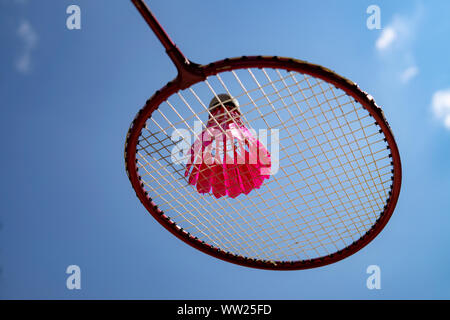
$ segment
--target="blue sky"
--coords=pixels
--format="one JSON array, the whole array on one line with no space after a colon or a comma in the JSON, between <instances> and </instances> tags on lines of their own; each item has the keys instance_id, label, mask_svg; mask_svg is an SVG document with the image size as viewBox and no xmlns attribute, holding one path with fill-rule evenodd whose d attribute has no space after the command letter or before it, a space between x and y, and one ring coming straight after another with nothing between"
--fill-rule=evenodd
<instances>
[{"instance_id":1,"label":"blue sky","mask_svg":"<svg viewBox=\"0 0 450 320\"><path fill-rule=\"evenodd\" d=\"M299 1L150 1L149 5L176 43L192 61L207 63L227 57L256 54L292 57L323 65L354 81L371 94L383 108L397 139L403 163L403 186L397 209L383 232L363 250L338 263L317 269L289 272L255 270L223 262L195 250L172 236L149 215L135 196L124 170L123 145L128 127L137 111L153 93L176 75L177 71L130 1L0 0L0 57L1 137L3 149L1 160L0 249L0 298L65 299L95 298L162 299L450 299L450 196L450 60L449 1ZM66 267L73 264L79 265L82 273L82 290L66 289ZM366 289L366 268L373 263L381 267L382 290ZM71 3L81 7L82 30L67 30L66 9ZM381 30L368 30L366 9L373 3L381 8Z\"/></svg>"}]
</instances>

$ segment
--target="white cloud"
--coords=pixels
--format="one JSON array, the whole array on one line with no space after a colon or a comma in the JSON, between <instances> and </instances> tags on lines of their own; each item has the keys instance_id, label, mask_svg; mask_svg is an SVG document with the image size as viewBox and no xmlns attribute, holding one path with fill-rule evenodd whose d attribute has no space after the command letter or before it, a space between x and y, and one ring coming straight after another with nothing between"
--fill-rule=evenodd
<instances>
[{"instance_id":1,"label":"white cloud","mask_svg":"<svg viewBox=\"0 0 450 320\"><path fill-rule=\"evenodd\" d=\"M376 46L378 50L383 50L389 47L393 42L397 36L395 29L391 27L386 27L382 32L380 36L377 40L376 42Z\"/></svg>"},{"instance_id":2,"label":"white cloud","mask_svg":"<svg viewBox=\"0 0 450 320\"><path fill-rule=\"evenodd\" d=\"M16 61L16 67L19 72L24 73L24 74L29 72L31 67L31 54L28 52L24 52Z\"/></svg>"},{"instance_id":3,"label":"white cloud","mask_svg":"<svg viewBox=\"0 0 450 320\"><path fill-rule=\"evenodd\" d=\"M28 21L24 20L20 24L17 30L17 34L22 43L23 47L22 51L16 61L16 67L19 72L24 73L29 73L31 66L31 55L37 44L38 38L37 34L31 25Z\"/></svg>"},{"instance_id":4,"label":"white cloud","mask_svg":"<svg viewBox=\"0 0 450 320\"><path fill-rule=\"evenodd\" d=\"M391 48L394 49L401 49L409 46L414 38L415 31L418 20L415 16L408 16L398 15L394 16L392 20L382 31L376 42L376 48L381 52L386 51Z\"/></svg>"},{"instance_id":5,"label":"white cloud","mask_svg":"<svg viewBox=\"0 0 450 320\"><path fill-rule=\"evenodd\" d=\"M419 70L417 66L412 66L407 68L401 73L400 78L403 83L407 83L408 82L416 76L419 72Z\"/></svg>"},{"instance_id":6,"label":"white cloud","mask_svg":"<svg viewBox=\"0 0 450 320\"><path fill-rule=\"evenodd\" d=\"M424 10L420 1L410 14L395 14L392 19L383 29L375 43L375 47L384 66L384 77L388 77L397 78L398 82L404 85L419 74L419 69L414 54L414 46L417 30L424 14Z\"/></svg>"},{"instance_id":7,"label":"white cloud","mask_svg":"<svg viewBox=\"0 0 450 320\"><path fill-rule=\"evenodd\" d=\"M450 130L450 89L446 90L443 90L435 92L432 99L432 108L433 112L437 119L441 120L448 130L449 128Z\"/></svg>"},{"instance_id":8,"label":"white cloud","mask_svg":"<svg viewBox=\"0 0 450 320\"><path fill-rule=\"evenodd\" d=\"M450 129L450 115L447 115L444 122L445 126L449 129Z\"/></svg>"}]
</instances>

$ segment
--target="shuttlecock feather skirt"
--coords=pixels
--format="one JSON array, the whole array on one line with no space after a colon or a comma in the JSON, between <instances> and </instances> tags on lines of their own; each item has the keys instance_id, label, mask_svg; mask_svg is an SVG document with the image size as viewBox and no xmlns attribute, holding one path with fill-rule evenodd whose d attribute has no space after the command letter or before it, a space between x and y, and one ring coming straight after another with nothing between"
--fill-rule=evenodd
<instances>
[{"instance_id":1,"label":"shuttlecock feather skirt","mask_svg":"<svg viewBox=\"0 0 450 320\"><path fill-rule=\"evenodd\" d=\"M185 175L188 179L189 184L196 186L197 191L201 194L212 193L217 199L226 196L234 198L242 194L248 195L252 190L261 188L265 179L269 179L271 163L270 154L262 143L239 121L227 121L223 122L209 121L207 129L202 132L200 137L192 145L186 166Z\"/></svg>"}]
</instances>

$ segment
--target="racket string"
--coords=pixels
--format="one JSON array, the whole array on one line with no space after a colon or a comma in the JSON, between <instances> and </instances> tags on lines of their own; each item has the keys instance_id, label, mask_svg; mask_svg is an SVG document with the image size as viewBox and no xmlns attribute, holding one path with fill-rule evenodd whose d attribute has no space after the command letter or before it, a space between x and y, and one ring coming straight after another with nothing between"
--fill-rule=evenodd
<instances>
[{"instance_id":1,"label":"racket string","mask_svg":"<svg viewBox=\"0 0 450 320\"><path fill-rule=\"evenodd\" d=\"M368 112L344 93L321 80L289 71L283 77L280 70L248 70L246 76L233 71L208 78L201 89L197 86L177 93L156 110L143 130L138 145L138 167L143 169L140 174L146 189L161 209L171 213L173 221L197 237L226 251L253 258L276 261L309 259L336 252L362 236L375 222L385 204L390 185L391 168L386 145ZM223 91L243 102L240 106L243 121L246 126L282 130L279 141L280 165L279 172L271 177L260 189L254 190L248 195L232 199L225 197L217 199L210 195L202 195L189 185L184 174L185 166L172 163L172 149L178 145L169 138L175 129L185 129L196 136L191 123L196 120L205 128L209 113L206 101ZM299 81L295 76L303 76Z\"/></svg>"}]
</instances>

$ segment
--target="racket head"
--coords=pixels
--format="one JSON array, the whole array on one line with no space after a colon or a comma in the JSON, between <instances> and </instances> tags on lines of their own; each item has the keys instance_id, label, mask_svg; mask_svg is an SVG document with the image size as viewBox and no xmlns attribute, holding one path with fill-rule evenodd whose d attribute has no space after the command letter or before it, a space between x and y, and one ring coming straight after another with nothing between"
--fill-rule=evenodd
<instances>
[{"instance_id":1,"label":"racket head","mask_svg":"<svg viewBox=\"0 0 450 320\"><path fill-rule=\"evenodd\" d=\"M244 69L265 69L282 70L308 76L331 85L344 93L367 111L382 135L389 152L391 177L390 189L381 212L377 213L376 221L359 238L331 253L309 258L282 260L254 257L222 248L207 241L203 238L186 230L170 217L172 213L161 210L142 178L137 153L143 128L156 110L172 96L183 90L203 81L199 78L183 81L178 78L170 82L150 98L142 109L138 112L129 129L126 139L124 156L127 174L138 198L152 216L165 228L181 240L201 251L222 260L244 266L263 269L278 270L295 270L312 268L327 265L341 260L355 253L367 245L378 235L388 222L396 206L400 192L402 175L401 162L398 148L390 127L381 110L370 95L363 91L353 82L324 67L296 59L271 56L245 56L241 57L225 59L205 65L198 66L198 74L202 74L205 79L227 72Z\"/></svg>"}]
</instances>

